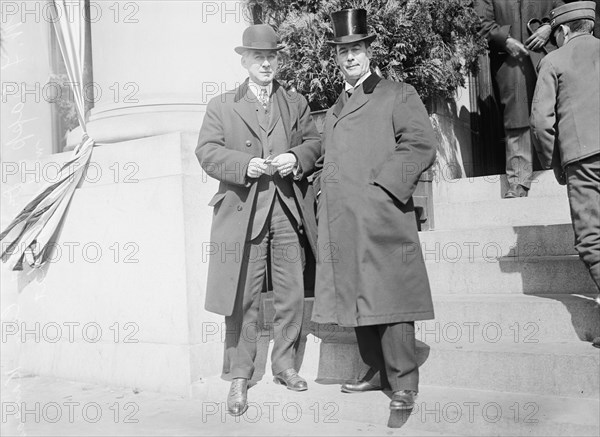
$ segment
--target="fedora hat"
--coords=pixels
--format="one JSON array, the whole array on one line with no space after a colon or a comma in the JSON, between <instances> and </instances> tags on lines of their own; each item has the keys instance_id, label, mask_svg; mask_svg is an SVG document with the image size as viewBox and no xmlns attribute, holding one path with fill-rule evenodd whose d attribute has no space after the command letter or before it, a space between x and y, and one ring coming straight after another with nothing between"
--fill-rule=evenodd
<instances>
[{"instance_id":1,"label":"fedora hat","mask_svg":"<svg viewBox=\"0 0 600 437\"><path fill-rule=\"evenodd\" d=\"M596 2L592 1L577 1L560 6L552 10L549 15L552 32L557 29L559 25L581 19L589 19L595 22L595 14Z\"/></svg>"},{"instance_id":2,"label":"fedora hat","mask_svg":"<svg viewBox=\"0 0 600 437\"><path fill-rule=\"evenodd\" d=\"M333 45L345 44L362 41L369 43L373 41L377 35L368 33L367 22L367 13L365 9L343 9L343 10L331 13L331 17L333 26L334 34L333 40L327 41L328 44Z\"/></svg>"},{"instance_id":3,"label":"fedora hat","mask_svg":"<svg viewBox=\"0 0 600 437\"><path fill-rule=\"evenodd\" d=\"M235 51L239 54L243 54L247 50L282 50L285 46L279 45L279 39L275 31L270 25L264 24L259 24L250 26L244 30L242 38L242 46L235 47Z\"/></svg>"}]
</instances>

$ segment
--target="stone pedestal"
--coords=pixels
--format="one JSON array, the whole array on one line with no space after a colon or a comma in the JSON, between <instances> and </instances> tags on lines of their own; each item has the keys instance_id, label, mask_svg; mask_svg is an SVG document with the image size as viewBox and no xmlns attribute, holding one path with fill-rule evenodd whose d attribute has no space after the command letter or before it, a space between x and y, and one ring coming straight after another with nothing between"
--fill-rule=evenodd
<instances>
[{"instance_id":1,"label":"stone pedestal","mask_svg":"<svg viewBox=\"0 0 600 437\"><path fill-rule=\"evenodd\" d=\"M207 269L206 255L203 251L209 239L212 209L207 205L218 184L202 172L193 153L196 142L196 136L173 133L95 149L85 182L75 193L51 262L43 269L9 273L3 265L3 288L14 291L7 339L18 352L18 366L23 371L71 379L183 394L188 394L192 383L220 372L222 350L221 335L222 317L203 311ZM20 191L13 205L15 211L30 199L41 184L33 182ZM40 163L42 169L65 161L70 154L53 155Z\"/></svg>"}]
</instances>

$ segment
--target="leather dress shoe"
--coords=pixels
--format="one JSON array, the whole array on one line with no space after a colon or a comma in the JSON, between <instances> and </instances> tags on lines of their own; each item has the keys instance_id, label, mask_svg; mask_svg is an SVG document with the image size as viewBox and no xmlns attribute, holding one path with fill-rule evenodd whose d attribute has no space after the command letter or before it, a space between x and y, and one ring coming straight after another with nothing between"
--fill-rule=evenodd
<instances>
[{"instance_id":1,"label":"leather dress shoe","mask_svg":"<svg viewBox=\"0 0 600 437\"><path fill-rule=\"evenodd\" d=\"M227 409L229 413L234 416L239 416L245 413L248 407L247 402L247 392L248 384L246 378L233 378L227 400Z\"/></svg>"},{"instance_id":2,"label":"leather dress shoe","mask_svg":"<svg viewBox=\"0 0 600 437\"><path fill-rule=\"evenodd\" d=\"M378 385L372 384L370 382L363 380L358 381L353 381L344 383L341 387L341 391L345 393L358 393L365 392L369 391L382 390L382 387Z\"/></svg>"},{"instance_id":3,"label":"leather dress shoe","mask_svg":"<svg viewBox=\"0 0 600 437\"><path fill-rule=\"evenodd\" d=\"M389 408L392 410L405 410L412 409L414 406L415 400L417 396L417 392L413 390L401 390L393 393Z\"/></svg>"},{"instance_id":4,"label":"leather dress shoe","mask_svg":"<svg viewBox=\"0 0 600 437\"><path fill-rule=\"evenodd\" d=\"M285 385L289 389L295 391L303 391L307 390L307 384L306 380L299 376L296 370L292 368L290 368L279 373L274 376L274 383Z\"/></svg>"},{"instance_id":5,"label":"leather dress shoe","mask_svg":"<svg viewBox=\"0 0 600 437\"><path fill-rule=\"evenodd\" d=\"M597 348L600 348L600 336L596 337L592 340L592 345Z\"/></svg>"}]
</instances>

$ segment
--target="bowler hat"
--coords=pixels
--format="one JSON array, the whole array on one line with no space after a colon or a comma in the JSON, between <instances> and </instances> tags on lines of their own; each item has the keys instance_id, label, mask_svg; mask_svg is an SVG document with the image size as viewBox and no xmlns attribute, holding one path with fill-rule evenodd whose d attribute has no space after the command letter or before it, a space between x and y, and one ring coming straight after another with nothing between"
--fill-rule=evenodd
<instances>
[{"instance_id":1,"label":"bowler hat","mask_svg":"<svg viewBox=\"0 0 600 437\"><path fill-rule=\"evenodd\" d=\"M331 14L334 31L334 36L333 40L327 41L328 44L333 45L345 44L362 41L369 43L373 41L377 35L368 33L367 24L367 13L365 9L344 9Z\"/></svg>"},{"instance_id":2,"label":"bowler hat","mask_svg":"<svg viewBox=\"0 0 600 437\"><path fill-rule=\"evenodd\" d=\"M553 32L559 25L581 19L589 19L595 22L595 14L596 2L592 1L577 1L560 6L552 10L549 15L551 28Z\"/></svg>"},{"instance_id":3,"label":"bowler hat","mask_svg":"<svg viewBox=\"0 0 600 437\"><path fill-rule=\"evenodd\" d=\"M269 25L265 24L251 25L243 31L242 42L242 46L239 46L234 49L238 54L242 54L247 50L280 50L284 48L284 45L279 45L279 39L273 28Z\"/></svg>"}]
</instances>

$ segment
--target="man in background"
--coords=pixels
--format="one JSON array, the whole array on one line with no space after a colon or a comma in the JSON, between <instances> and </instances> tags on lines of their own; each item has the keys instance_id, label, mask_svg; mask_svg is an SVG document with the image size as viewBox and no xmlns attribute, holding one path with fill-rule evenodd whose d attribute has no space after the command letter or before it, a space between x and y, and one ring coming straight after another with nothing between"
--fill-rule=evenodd
<instances>
[{"instance_id":1,"label":"man in background","mask_svg":"<svg viewBox=\"0 0 600 437\"><path fill-rule=\"evenodd\" d=\"M579 1L556 8L550 14L552 35L560 48L542 60L532 108L531 125L535 147L545 168L553 168L560 184L567 186L575 239L575 248L588 268L599 294L600 290L600 52L600 40L592 35L595 18L595 1ZM600 347L600 336L592 340L595 347Z\"/></svg>"},{"instance_id":2,"label":"man in background","mask_svg":"<svg viewBox=\"0 0 600 437\"><path fill-rule=\"evenodd\" d=\"M551 51L553 47L546 47L551 28L547 21L547 16L552 9L563 4L563 0L476 0L476 7L482 21L480 33L486 38L489 44L492 79L503 116L506 142L506 173L509 186L504 198L526 197L530 188L533 169L533 157L529 125L530 108L536 81L535 68L546 51ZM529 35L528 23L534 31ZM540 20L535 24L530 24L530 20Z\"/></svg>"}]
</instances>

